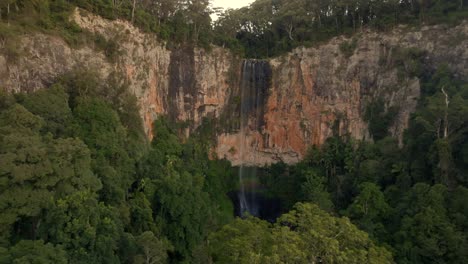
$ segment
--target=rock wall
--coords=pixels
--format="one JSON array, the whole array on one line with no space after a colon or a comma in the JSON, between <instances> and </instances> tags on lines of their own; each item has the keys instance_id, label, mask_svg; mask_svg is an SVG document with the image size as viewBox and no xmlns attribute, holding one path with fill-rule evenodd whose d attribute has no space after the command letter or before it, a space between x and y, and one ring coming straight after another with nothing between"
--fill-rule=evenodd
<instances>
[{"instance_id":1,"label":"rock wall","mask_svg":"<svg viewBox=\"0 0 468 264\"><path fill-rule=\"evenodd\" d=\"M117 76L122 83L126 83L131 91L137 97L146 132L152 138L152 123L159 115L169 115L180 121L188 121L195 127L200 124L203 116L210 116L219 117L227 102L229 91L228 79L233 56L227 51L217 47L208 52L202 49L184 47L171 49L166 48L164 42L158 41L155 35L143 33L128 22L119 20L110 21L81 10L77 9L71 17L82 29L116 42L118 46L118 56L114 59L107 58L104 52L100 51L91 45L86 45L76 48L71 48L61 37L37 33L23 36L18 44L21 55L16 62L7 62L6 56L0 55L0 87L12 92L31 91L47 87L59 76L67 72L78 69L87 69L95 72L104 80L112 75Z\"/></svg>"},{"instance_id":2,"label":"rock wall","mask_svg":"<svg viewBox=\"0 0 468 264\"><path fill-rule=\"evenodd\" d=\"M83 29L117 43L119 55L112 61L101 51L90 45L72 49L61 37L37 33L23 36L18 44L22 55L14 62L8 61L5 55L0 54L0 87L12 92L31 91L47 87L59 76L71 70L82 68L93 70L105 79L115 75L136 95L147 135L152 138L151 123L159 115L167 115L179 121L186 121L191 129L199 125L203 117L209 116L227 120L232 125L219 135L215 151L219 157L229 159L235 164L261 165L281 161L293 164L301 159L310 145L321 144L333 134L349 134L356 139L371 139L363 116L367 103L378 98L383 98L386 107L396 106L399 110L394 123L390 128L390 133L401 140L403 130L407 127L410 113L415 109L420 90L419 80L402 71L392 64L392 58L398 49L413 48L426 51L424 62L434 67L447 63L459 78L468 79L468 21L455 27L429 26L413 30L402 26L388 33L363 32L355 36L354 40L338 37L324 44L310 48L298 48L283 56L266 62L271 71L268 86L262 100L261 125L251 128L247 126L240 130L241 106L242 95L240 87L245 63L220 47L213 47L210 51L187 47L168 48L152 34L146 34L124 21L109 21L77 9L71 18ZM344 43L353 44L349 55L340 48Z\"/></svg>"},{"instance_id":3,"label":"rock wall","mask_svg":"<svg viewBox=\"0 0 468 264\"><path fill-rule=\"evenodd\" d=\"M264 118L264 126L260 129L247 129L219 135L217 149L218 156L227 158L235 164L266 164L282 161L288 163L295 163L302 159L308 147L314 144L321 145L329 136L348 134L357 139L371 140L366 122L363 117L368 103L382 97L387 109L392 106L399 110L389 130L390 134L402 141L403 131L407 128L410 114L415 110L420 93L420 80L409 74L410 69L402 68L398 69L393 59L399 51L412 48L424 54L423 63L427 66L435 68L440 65L447 64L458 78L468 80L468 24L466 21L455 27L439 26L427 26L414 31L402 26L388 33L363 32L353 39L338 37L321 46L310 48L298 48L286 55L269 61L273 70L272 85L269 89ZM345 54L340 47L345 43L356 48L349 54ZM239 149L248 154L240 155Z\"/></svg>"}]
</instances>

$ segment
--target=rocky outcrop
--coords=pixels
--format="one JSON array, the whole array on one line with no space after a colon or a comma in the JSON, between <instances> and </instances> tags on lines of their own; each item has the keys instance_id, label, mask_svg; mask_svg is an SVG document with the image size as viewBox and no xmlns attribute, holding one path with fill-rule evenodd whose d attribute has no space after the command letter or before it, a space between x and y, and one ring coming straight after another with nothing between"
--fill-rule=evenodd
<instances>
[{"instance_id":1,"label":"rocky outcrop","mask_svg":"<svg viewBox=\"0 0 468 264\"><path fill-rule=\"evenodd\" d=\"M152 123L159 115L170 115L180 121L189 121L195 128L205 116L219 117L227 102L229 93L228 78L233 56L227 51L215 46L210 52L201 49L187 48L169 49L152 34L145 34L125 21L118 20L110 21L78 9L73 14L71 19L84 30L93 35L102 37L117 44L117 56L110 60L104 52L90 45L72 48L60 37L38 33L23 36L19 44L21 56L14 62L7 63L6 56L0 55L0 87L12 92L31 91L47 87L60 75L76 69L87 69L95 72L104 80L112 76L117 77L121 83L125 83L138 99L141 115L144 121L146 133L152 138Z\"/></svg>"},{"instance_id":2,"label":"rocky outcrop","mask_svg":"<svg viewBox=\"0 0 468 264\"><path fill-rule=\"evenodd\" d=\"M387 33L363 32L351 39L337 37L326 43L313 48L298 48L284 56L260 63L268 68L268 81L264 81L265 89L255 109L257 115L247 115L247 122L242 122L242 83L245 76L244 63L229 52L219 47L213 47L209 52L203 49L187 47L168 48L152 34L146 34L124 21L110 21L76 9L71 18L84 30L117 43L117 56L111 59L103 52L90 45L72 48L60 37L37 33L23 36L18 46L22 55L15 61L8 61L5 55L0 54L0 88L13 92L37 90L49 86L59 76L78 67L93 70L104 79L117 76L119 81L126 84L138 100L147 135L152 138L151 124L159 115L167 115L176 120L188 122L188 133L199 125L204 117L218 117L221 124L230 123L218 137L215 151L220 158L226 157L235 164L265 164L281 161L293 164L301 159L311 144L321 145L329 136L348 134L357 139L370 139L368 128L363 116L368 102L382 98L386 108L395 107L399 110L390 129L390 133L401 140L403 131L407 127L410 113L415 109L420 90L419 80L411 75L409 69L395 61L395 57L403 50L413 48L423 52L423 63L434 66L446 64L461 78L468 79L468 23L464 22L456 27L430 26L412 30L403 26Z\"/></svg>"},{"instance_id":3,"label":"rocky outcrop","mask_svg":"<svg viewBox=\"0 0 468 264\"><path fill-rule=\"evenodd\" d=\"M218 156L225 157L235 164L266 164L281 161L288 163L295 163L302 159L310 145L322 145L329 136L347 134L356 139L370 140L368 125L364 118L364 113L369 102L381 98L386 108L395 107L398 111L388 131L402 142L403 131L407 128L410 115L415 109L420 93L420 80L411 75L412 58L397 58L414 53L419 54L421 63L434 68L446 63L459 78L468 79L468 25L466 21L460 25L452 28L445 26L428 26L414 32L403 26L385 34L373 32L363 32L351 40L341 37L335 38L327 43L313 48L298 48L288 54L270 61L273 71L272 84L269 90L264 117L264 126L259 129L246 129L219 135L217 149ZM408 59L408 65L400 65L402 60Z\"/></svg>"}]
</instances>

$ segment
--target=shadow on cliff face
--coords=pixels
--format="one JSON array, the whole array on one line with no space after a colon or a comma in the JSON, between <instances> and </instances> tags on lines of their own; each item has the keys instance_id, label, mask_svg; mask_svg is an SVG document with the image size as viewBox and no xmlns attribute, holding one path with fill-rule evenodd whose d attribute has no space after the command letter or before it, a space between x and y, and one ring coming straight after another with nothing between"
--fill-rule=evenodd
<instances>
[{"instance_id":1,"label":"shadow on cliff face","mask_svg":"<svg viewBox=\"0 0 468 264\"><path fill-rule=\"evenodd\" d=\"M241 126L246 126L249 119L253 119L255 121L250 129L255 130L260 130L265 125L264 116L265 107L268 97L268 90L271 86L272 70L269 62L260 60L244 60L242 64L242 69L240 86L241 96L241 107L240 111L241 121Z\"/></svg>"},{"instance_id":2,"label":"shadow on cliff face","mask_svg":"<svg viewBox=\"0 0 468 264\"><path fill-rule=\"evenodd\" d=\"M196 105L197 99L197 91L195 73L195 56L193 47L183 47L178 49L173 49L171 53L169 69L169 82L167 104L165 109L168 109L168 114L172 120L176 121L180 113L188 113L190 121L193 119L193 111L192 107Z\"/></svg>"}]
</instances>

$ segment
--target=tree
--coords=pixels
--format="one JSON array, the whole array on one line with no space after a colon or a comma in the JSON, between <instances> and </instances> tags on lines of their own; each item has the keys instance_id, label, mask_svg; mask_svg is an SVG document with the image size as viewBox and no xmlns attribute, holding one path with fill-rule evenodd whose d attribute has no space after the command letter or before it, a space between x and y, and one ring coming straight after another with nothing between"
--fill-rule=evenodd
<instances>
[{"instance_id":1,"label":"tree","mask_svg":"<svg viewBox=\"0 0 468 264\"><path fill-rule=\"evenodd\" d=\"M308 12L306 8L307 1L303 0L293 0L291 1L285 1L281 4L276 18L283 27L287 34L290 41L295 41L293 33L300 25L308 22L307 20Z\"/></svg>"},{"instance_id":2,"label":"tree","mask_svg":"<svg viewBox=\"0 0 468 264\"><path fill-rule=\"evenodd\" d=\"M389 207L385 200L384 196L377 185L373 183L366 182L359 185L359 195L355 198L353 202L350 206L348 210L349 210L350 215L361 218L365 218L374 219L379 216L383 216L389 211Z\"/></svg>"},{"instance_id":3,"label":"tree","mask_svg":"<svg viewBox=\"0 0 468 264\"><path fill-rule=\"evenodd\" d=\"M81 138L87 144L91 151L91 156L93 161L92 166L97 175L104 184L104 188L101 190L100 194L103 200L111 204L118 204L125 199L126 191L133 181L132 177L134 163L128 155L126 148L126 131L120 121L118 114L111 108L109 104L98 98L84 97L75 98L76 106L73 111L76 123L79 124L75 129L75 135Z\"/></svg>"},{"instance_id":4,"label":"tree","mask_svg":"<svg viewBox=\"0 0 468 264\"><path fill-rule=\"evenodd\" d=\"M228 38L235 39L238 32L241 30L244 13L240 12L240 10L228 9L218 15L218 19L214 23L214 30L219 36Z\"/></svg>"},{"instance_id":5,"label":"tree","mask_svg":"<svg viewBox=\"0 0 468 264\"><path fill-rule=\"evenodd\" d=\"M15 8L18 9L17 2L19 1L15 0L7 0L1 4L0 5L0 11L3 9L1 8L6 8L6 15L8 26L10 23L10 17L11 7L13 4L17 7ZM1 17L1 12L0 13L0 19Z\"/></svg>"},{"instance_id":6,"label":"tree","mask_svg":"<svg viewBox=\"0 0 468 264\"><path fill-rule=\"evenodd\" d=\"M48 238L51 242L62 245L69 255L71 262L76 263L116 263L118 259L116 255L118 239L122 228L118 220L115 210L97 201L94 194L88 191L79 191L65 197L56 201L46 216L41 232L43 236Z\"/></svg>"},{"instance_id":7,"label":"tree","mask_svg":"<svg viewBox=\"0 0 468 264\"><path fill-rule=\"evenodd\" d=\"M407 144L412 160L410 166L417 168L422 167L426 169L425 171L413 171L412 175L420 175L430 182L442 183L453 189L458 181L465 181L464 177L458 172L456 164L460 167L461 161L459 157L462 157L460 151L465 141L463 135L468 131L466 124L468 124L468 103L464 95L467 91L465 86L454 78L446 66L442 66L433 74L429 80L424 83L424 92L423 96L424 106L419 108L413 117L408 130L409 135ZM429 153L424 155L419 155L415 153Z\"/></svg>"},{"instance_id":8,"label":"tree","mask_svg":"<svg viewBox=\"0 0 468 264\"><path fill-rule=\"evenodd\" d=\"M271 236L270 226L267 222L251 217L250 217L244 220L238 218L228 225L224 226L221 230L211 235L209 239L210 243L209 248L214 262L219 263L266 263L265 258L270 251L272 237Z\"/></svg>"},{"instance_id":9,"label":"tree","mask_svg":"<svg viewBox=\"0 0 468 264\"><path fill-rule=\"evenodd\" d=\"M198 43L202 34L207 35L206 33L211 32L207 29L211 28L211 20L210 16L212 11L209 7L209 0L198 0L196 1L188 1L187 13L189 22L192 24L192 40L196 43ZM207 45L210 40L204 38L204 42L205 40Z\"/></svg>"},{"instance_id":10,"label":"tree","mask_svg":"<svg viewBox=\"0 0 468 264\"><path fill-rule=\"evenodd\" d=\"M29 112L23 107L19 105L14 105L0 114L0 208L2 212L1 223L1 236L6 236L12 224L20 220L28 226L23 229L28 230L27 237L35 238L37 229L40 224L42 211L47 209L52 201L59 199L76 191L85 189L95 191L100 188L101 184L90 170L90 161L89 151L80 139L52 139L49 135L41 136L40 131L44 124L43 120Z\"/></svg>"},{"instance_id":11,"label":"tree","mask_svg":"<svg viewBox=\"0 0 468 264\"><path fill-rule=\"evenodd\" d=\"M319 261L330 263L334 262L339 263L361 263L365 262L378 263L392 263L391 253L385 249L377 246L371 241L366 233L357 229L347 218L337 218L333 217L313 204L301 203L297 203L293 210L278 219L277 225L286 226L291 230L299 233L304 241L307 249L307 259L312 262Z\"/></svg>"},{"instance_id":12,"label":"tree","mask_svg":"<svg viewBox=\"0 0 468 264\"><path fill-rule=\"evenodd\" d=\"M203 184L203 178L198 175L191 175L187 172L183 171L179 172L172 167L177 162L175 156L173 159L169 158L164 173L162 177L154 181L155 189L153 205L153 209L155 213L155 219L163 233L171 242L174 245L175 251L181 258L188 258L192 249L201 242L206 235L208 228L207 221L211 215L208 205L209 195L202 190Z\"/></svg>"},{"instance_id":13,"label":"tree","mask_svg":"<svg viewBox=\"0 0 468 264\"><path fill-rule=\"evenodd\" d=\"M5 262L1 262L2 260L0 257L0 263L11 263L24 264L28 263L33 264L42 264L51 263L64 264L68 263L66 252L59 246L55 246L49 243L45 243L41 240L31 241L33 240L22 240L9 249L7 256L5 258Z\"/></svg>"},{"instance_id":14,"label":"tree","mask_svg":"<svg viewBox=\"0 0 468 264\"><path fill-rule=\"evenodd\" d=\"M316 203L321 209L329 212L333 210L333 205L330 194L327 191L325 185L326 179L318 175L316 171L309 170L305 172L305 181L302 185L302 190L305 200L306 201Z\"/></svg>"},{"instance_id":15,"label":"tree","mask_svg":"<svg viewBox=\"0 0 468 264\"><path fill-rule=\"evenodd\" d=\"M464 249L468 246L466 238L448 218L446 201L447 193L447 188L439 184L432 187L426 184L418 183L403 197L402 201L397 209L400 213L401 225L398 230L394 235L397 258L401 263L433 263L437 262L460 263L465 263L468 257Z\"/></svg>"},{"instance_id":16,"label":"tree","mask_svg":"<svg viewBox=\"0 0 468 264\"><path fill-rule=\"evenodd\" d=\"M449 142L445 139L437 139L433 144L431 151L431 155L430 156L434 163L435 164L433 174L434 172L434 179L436 183L444 184L444 185L452 187L455 185L454 178L454 167L451 147Z\"/></svg>"},{"instance_id":17,"label":"tree","mask_svg":"<svg viewBox=\"0 0 468 264\"><path fill-rule=\"evenodd\" d=\"M142 192L137 192L131 196L134 196L128 201L130 208L130 217L131 221L130 230L134 233L141 233L144 231L155 230L155 228L152 215L153 215L150 202Z\"/></svg>"},{"instance_id":18,"label":"tree","mask_svg":"<svg viewBox=\"0 0 468 264\"><path fill-rule=\"evenodd\" d=\"M271 0L258 0L254 2L249 6L248 16L246 16L243 27L249 32L255 35L260 36L268 30L269 26L272 22L273 14L273 6Z\"/></svg>"},{"instance_id":19,"label":"tree","mask_svg":"<svg viewBox=\"0 0 468 264\"><path fill-rule=\"evenodd\" d=\"M391 253L381 247L376 246L369 238L365 232L359 230L346 218L336 218L321 210L317 205L306 203L297 203L290 212L281 216L273 226L264 221L252 217L245 220L237 219L210 237L211 253L215 262L226 263L357 263L393 263Z\"/></svg>"},{"instance_id":20,"label":"tree","mask_svg":"<svg viewBox=\"0 0 468 264\"><path fill-rule=\"evenodd\" d=\"M168 257L167 252L172 249L172 248L168 241L159 239L151 231L147 231L139 235L136 240L141 250L142 254L136 256L134 262L137 264L143 263L146 264L159 264L166 263Z\"/></svg>"},{"instance_id":21,"label":"tree","mask_svg":"<svg viewBox=\"0 0 468 264\"><path fill-rule=\"evenodd\" d=\"M143 2L143 6L152 14L157 17L158 21L158 24L165 22L169 19L174 15L176 11L180 9L182 4L180 0L147 0Z\"/></svg>"},{"instance_id":22,"label":"tree","mask_svg":"<svg viewBox=\"0 0 468 264\"><path fill-rule=\"evenodd\" d=\"M385 228L381 222L386 219L391 209L387 203L383 194L380 190L379 186L373 183L366 182L359 185L359 194L354 200L352 204L348 207L346 215L357 222L359 227L376 237L381 238L386 237Z\"/></svg>"},{"instance_id":23,"label":"tree","mask_svg":"<svg viewBox=\"0 0 468 264\"><path fill-rule=\"evenodd\" d=\"M131 22L134 23L135 13L135 11L137 7L137 0L131 0L132 2L131 17Z\"/></svg>"},{"instance_id":24,"label":"tree","mask_svg":"<svg viewBox=\"0 0 468 264\"><path fill-rule=\"evenodd\" d=\"M397 107L388 107L386 110L385 104L382 98L379 98L378 100L371 102L367 105L364 117L364 121L368 122L369 130L374 140L380 140L384 138L388 135L388 128L392 123L398 111Z\"/></svg>"},{"instance_id":25,"label":"tree","mask_svg":"<svg viewBox=\"0 0 468 264\"><path fill-rule=\"evenodd\" d=\"M63 137L69 135L71 131L67 131L71 124L73 118L71 110L69 106L68 95L60 85L55 85L47 89L40 90L25 97L21 104L32 113L43 118L45 122L43 129L44 130L51 133L57 137Z\"/></svg>"},{"instance_id":26,"label":"tree","mask_svg":"<svg viewBox=\"0 0 468 264\"><path fill-rule=\"evenodd\" d=\"M462 186L458 186L454 191L450 193L448 198L447 198L449 206L448 207L448 212L453 223L458 226L460 230L464 230L466 238L468 231L468 188Z\"/></svg>"}]
</instances>

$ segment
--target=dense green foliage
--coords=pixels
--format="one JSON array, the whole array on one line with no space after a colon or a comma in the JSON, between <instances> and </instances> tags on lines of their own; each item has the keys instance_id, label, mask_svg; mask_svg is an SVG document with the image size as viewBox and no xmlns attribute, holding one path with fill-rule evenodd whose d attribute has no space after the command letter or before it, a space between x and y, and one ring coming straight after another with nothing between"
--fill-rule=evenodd
<instances>
[{"instance_id":1,"label":"dense green foliage","mask_svg":"<svg viewBox=\"0 0 468 264\"><path fill-rule=\"evenodd\" d=\"M393 263L391 253L384 248L376 246L369 238L365 232L359 230L346 218L336 218L319 209L317 205L297 203L293 210L281 216L276 223L272 225L264 221L254 218L243 220L238 219L229 225L225 226L211 237L213 260L218 263L315 263L319 262L328 263Z\"/></svg>"},{"instance_id":2,"label":"dense green foliage","mask_svg":"<svg viewBox=\"0 0 468 264\"><path fill-rule=\"evenodd\" d=\"M468 15L468 0L402 0L389 0L383 1L359 0L256 0L250 6L239 9L220 10L211 7L210 0L24 0L8 0L0 2L0 39L9 39L2 48L10 54L11 60L19 56L11 37L19 32L32 29L58 33L71 43L76 45L85 42L93 42L95 47L101 48L110 59L118 52L115 48L115 40L107 40L84 31L68 20L69 14L76 6L109 19L126 19L144 31L156 33L160 39L168 40L170 44L191 44L209 48L211 44L227 47L250 58L262 58L275 56L301 45L307 46L319 43L341 34L351 34L362 31L364 27L379 30L388 30L400 24L419 25L423 23L456 23ZM343 44L340 48L347 57L354 53L355 41ZM219 19L213 22L209 16L217 12Z\"/></svg>"},{"instance_id":3,"label":"dense green foliage","mask_svg":"<svg viewBox=\"0 0 468 264\"><path fill-rule=\"evenodd\" d=\"M398 111L395 107L391 107L386 110L384 100L380 98L368 104L365 112L364 119L368 123L369 127L369 131L372 136L374 140L380 140L388 136L388 131L389 127L392 123L398 112Z\"/></svg>"},{"instance_id":4,"label":"dense green foliage","mask_svg":"<svg viewBox=\"0 0 468 264\"><path fill-rule=\"evenodd\" d=\"M208 48L211 41L211 20L209 15L212 11L209 6L209 0L190 1L186 0L66 0L7 0L0 3L0 39L9 37L13 34L31 30L41 30L46 32L60 34L71 44L78 45L88 41L94 42L96 46L103 49L108 57L112 57L115 50L113 41L106 40L99 36L92 36L67 19L76 6L108 19L126 19L145 32L156 33L159 38L171 41L171 43L191 43L200 45Z\"/></svg>"},{"instance_id":5,"label":"dense green foliage","mask_svg":"<svg viewBox=\"0 0 468 264\"><path fill-rule=\"evenodd\" d=\"M219 20L214 23L214 43L236 49L244 49L246 57L261 58L275 56L301 45L306 46L325 41L334 36L342 34L350 34L361 31L364 27L379 30L388 30L399 24L439 23L444 22L452 23L467 16L467 1L441 0L437 1L429 0L406 0L402 1L394 0L380 1L362 0L256 0L250 6L235 10L228 10L221 14ZM340 47L345 56L350 56L354 51L355 42L351 41Z\"/></svg>"},{"instance_id":6,"label":"dense green foliage","mask_svg":"<svg viewBox=\"0 0 468 264\"><path fill-rule=\"evenodd\" d=\"M248 264L252 259L264 262L286 262L297 253L300 262L321 259L336 262L360 262L367 260L377 263L391 262L392 256L389 251L373 243L365 232L360 231L345 218L335 218L313 204L298 204L275 225L252 219L245 220L238 219L229 225L233 218L233 207L226 194L237 186L229 162L208 159L215 123L208 120L183 144L177 135L182 127L161 118L154 123L155 138L149 146L142 134L134 100L124 87L117 86L110 80L105 86L89 72L71 72L47 89L28 94L0 95L0 204L2 213L0 217L0 263L20 263L24 262L45 263L149 263L183 262L206 263L212 260L223 263L239 260ZM304 174L305 182L301 188L306 197L331 213L334 209L332 198L326 188L327 184L316 169ZM245 230L246 234L235 231L231 236L234 240L227 239L226 234L231 228ZM261 246L250 240L250 235L260 239ZM240 241L250 241L241 245L235 235L246 235ZM264 252L256 253L259 245Z\"/></svg>"},{"instance_id":7,"label":"dense green foliage","mask_svg":"<svg viewBox=\"0 0 468 264\"><path fill-rule=\"evenodd\" d=\"M446 67L441 67L435 72L426 72L420 76L422 81L422 97L417 110L412 116L401 147L396 140L381 134L374 133L375 143L363 142L356 142L345 137L328 139L325 145L320 148L312 148L304 161L294 166L276 164L266 169L262 180L272 195L281 197L287 209L297 202L312 202L334 214L349 217L351 221L369 234L373 241L390 249L398 263L464 263L468 261L468 230L465 222L468 218L468 177L468 83L457 81L450 73ZM375 103L372 111L383 119L383 110Z\"/></svg>"},{"instance_id":8,"label":"dense green foliage","mask_svg":"<svg viewBox=\"0 0 468 264\"><path fill-rule=\"evenodd\" d=\"M147 142L137 110L135 98L127 93L127 89L114 84L110 80L106 86L92 74L87 72L74 72L64 76L49 88L29 94L0 94L0 230L0 263L149 263L165 263L169 258L173 261L189 261L192 257L192 251L207 238L208 233L231 221L233 208L226 194L233 187L230 166L228 162L208 159L211 131L207 125L183 144L176 135L176 130L163 118L154 123L157 137L150 146Z\"/></svg>"},{"instance_id":9,"label":"dense green foliage","mask_svg":"<svg viewBox=\"0 0 468 264\"><path fill-rule=\"evenodd\" d=\"M217 123L207 119L188 139L181 137L184 127L163 117L154 122L154 140L149 144L143 131L135 97L115 79L101 80L91 72L75 71L61 77L47 89L27 94L0 94L0 263L212 263L392 263L393 259L399 263L468 263L468 84L455 79L445 66L434 72L424 69L420 59L425 54L413 49L396 49L392 64L400 73L419 77L422 84L422 98L401 143L387 135L397 109L386 108L382 98L368 104L365 114L374 142L357 142L344 136L329 138L324 146L311 148L305 160L293 166L280 163L263 169L262 180L268 194L280 199L286 212L274 224L254 218L233 219L233 206L226 194L237 187L229 162L210 158L211 143ZM82 30L67 18L76 6L110 19L127 19L146 32L152 32L169 44L216 45L228 47L249 57L268 57L280 54L299 45L311 45L341 34L352 34L366 27L385 31L399 24L455 23L466 16L468 1L432 0L377 1L363 0L256 0L250 7L222 12L218 21L211 23L209 0L7 0L0 3L0 50L10 62L20 57L16 40L19 34L36 31L62 35L72 46L91 42L111 60L120 53L115 42ZM345 57L352 56L356 47L354 38L339 47Z\"/></svg>"}]
</instances>

